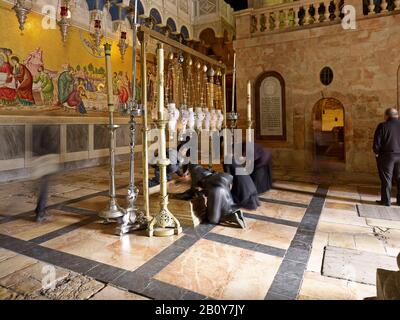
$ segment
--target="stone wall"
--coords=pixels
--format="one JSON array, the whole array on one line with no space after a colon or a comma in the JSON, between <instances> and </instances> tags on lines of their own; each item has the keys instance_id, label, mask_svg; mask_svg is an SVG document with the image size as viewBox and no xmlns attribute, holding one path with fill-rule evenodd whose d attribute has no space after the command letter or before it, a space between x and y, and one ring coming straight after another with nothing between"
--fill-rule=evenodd
<instances>
[{"instance_id":1,"label":"stone wall","mask_svg":"<svg viewBox=\"0 0 400 320\"><path fill-rule=\"evenodd\" d=\"M313 107L321 97L330 97L338 99L343 105L345 110L345 141L346 159L345 172L376 173L375 159L372 150L373 133L378 123L383 120L383 113L386 108L397 104L397 75L400 62L399 48L400 38L400 15L394 14L357 17L357 30L344 30L339 22L329 22L322 26L307 26L295 28L289 31L275 30L271 32L256 35L250 33L250 23L251 9L240 12L236 17L237 39L234 44L237 55L237 88L238 110L241 115L246 115L246 83L248 79L254 83L259 75L266 71L278 71L283 77L286 84L286 113L287 135L286 141L264 141L260 143L273 149L274 166L306 171L314 166L314 142L312 124ZM334 73L333 83L326 87L321 84L319 74L324 65L331 67ZM254 105L254 87L253 89L253 107ZM243 117L240 125L244 125Z\"/></svg>"},{"instance_id":2,"label":"stone wall","mask_svg":"<svg viewBox=\"0 0 400 320\"><path fill-rule=\"evenodd\" d=\"M105 126L107 122L106 118L79 119L61 118L48 118L44 117L29 119L22 117L17 117L11 122L9 118L0 116L0 182L22 179L29 179L32 173L32 163L37 157L45 155L37 138L42 136L41 132L44 128L52 141L51 148L46 148L46 154L56 154L55 161L61 165L61 169L73 169L101 164L109 161L109 131ZM121 126L116 132L116 154L120 160L127 160L129 151L129 127L125 118L117 118L116 122ZM141 151L141 124L137 124L136 152Z\"/></svg>"}]
</instances>

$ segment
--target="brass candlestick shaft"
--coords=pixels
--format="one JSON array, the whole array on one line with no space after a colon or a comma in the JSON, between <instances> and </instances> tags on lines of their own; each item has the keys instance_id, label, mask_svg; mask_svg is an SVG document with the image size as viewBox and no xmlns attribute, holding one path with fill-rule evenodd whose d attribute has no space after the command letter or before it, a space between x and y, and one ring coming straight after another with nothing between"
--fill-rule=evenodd
<instances>
[{"instance_id":1,"label":"brass candlestick shaft","mask_svg":"<svg viewBox=\"0 0 400 320\"><path fill-rule=\"evenodd\" d=\"M158 163L160 174L160 212L153 218L148 227L147 232L150 237L154 235L157 236L170 236L174 234L179 234L182 232L182 228L179 222L168 209L167 177L166 167L170 162L166 155L166 128L167 120L164 119L164 52L163 45L159 42L157 49L157 64L158 68L157 73L158 103L158 117L157 124L159 131L159 158Z\"/></svg>"}]
</instances>

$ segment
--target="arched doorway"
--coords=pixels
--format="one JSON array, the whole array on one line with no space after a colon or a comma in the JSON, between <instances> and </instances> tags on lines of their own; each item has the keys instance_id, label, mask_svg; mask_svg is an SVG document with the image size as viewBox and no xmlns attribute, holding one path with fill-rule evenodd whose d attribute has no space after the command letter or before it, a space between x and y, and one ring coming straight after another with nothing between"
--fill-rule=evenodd
<instances>
[{"instance_id":1,"label":"arched doorway","mask_svg":"<svg viewBox=\"0 0 400 320\"><path fill-rule=\"evenodd\" d=\"M313 109L313 123L314 145L314 159L318 165L324 164L331 165L339 165L345 163L345 139L344 135L345 129L345 119L344 108L341 102L334 98L323 98L316 103Z\"/></svg>"}]
</instances>

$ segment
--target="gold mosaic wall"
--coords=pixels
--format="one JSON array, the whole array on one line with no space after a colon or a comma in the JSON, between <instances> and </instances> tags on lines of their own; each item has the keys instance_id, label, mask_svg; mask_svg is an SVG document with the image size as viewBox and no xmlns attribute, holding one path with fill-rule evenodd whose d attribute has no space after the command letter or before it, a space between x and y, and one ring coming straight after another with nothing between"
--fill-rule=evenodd
<instances>
[{"instance_id":1,"label":"gold mosaic wall","mask_svg":"<svg viewBox=\"0 0 400 320\"><path fill-rule=\"evenodd\" d=\"M19 29L16 15L3 1L0 5L0 114L34 115L38 114L61 115L98 115L106 110L105 66L104 58L92 54L90 34L76 27L70 27L67 42L62 43L60 30L58 26L54 29L42 29L42 16L36 13L29 13L23 34ZM129 98L130 84L131 48L127 49L123 62L116 41L112 41L112 48L113 90L115 103L124 102Z\"/></svg>"}]
</instances>

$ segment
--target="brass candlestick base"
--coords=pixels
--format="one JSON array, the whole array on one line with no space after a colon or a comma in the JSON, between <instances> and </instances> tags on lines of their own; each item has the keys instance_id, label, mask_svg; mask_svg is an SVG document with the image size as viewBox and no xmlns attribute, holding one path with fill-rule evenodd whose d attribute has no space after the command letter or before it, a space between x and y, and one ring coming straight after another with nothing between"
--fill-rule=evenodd
<instances>
[{"instance_id":1,"label":"brass candlestick base","mask_svg":"<svg viewBox=\"0 0 400 320\"><path fill-rule=\"evenodd\" d=\"M255 123L251 120L247 120L247 129L252 129L253 123Z\"/></svg>"}]
</instances>

